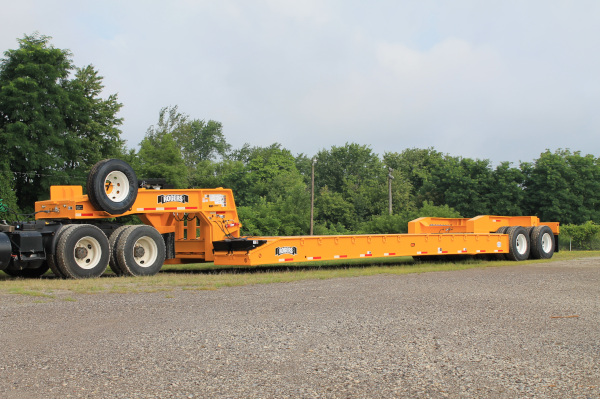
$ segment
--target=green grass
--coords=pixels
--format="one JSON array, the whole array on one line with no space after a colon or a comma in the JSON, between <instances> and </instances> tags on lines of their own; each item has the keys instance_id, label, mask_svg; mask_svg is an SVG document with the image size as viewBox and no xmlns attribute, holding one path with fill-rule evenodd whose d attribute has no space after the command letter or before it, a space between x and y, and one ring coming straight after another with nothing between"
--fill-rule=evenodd
<instances>
[{"instance_id":1,"label":"green grass","mask_svg":"<svg viewBox=\"0 0 600 400\"><path fill-rule=\"evenodd\" d=\"M66 280L56 279L49 273L39 279L16 279L0 273L0 294L20 295L48 299L61 299L65 301L75 301L74 294L166 292L165 298L171 298L177 290L195 291L216 290L223 287L239 286L257 284L284 283L310 279L329 279L343 277L354 277L387 274L395 275L444 271L450 271L511 265L523 265L548 262L548 260L530 260L522 262L469 260L461 262L415 263L411 257L371 259L368 264L363 260L342 260L319 262L269 265L256 267L220 267L211 263L180 265L166 265L158 275L147 277L117 277L109 273L99 278L83 280ZM558 252L550 261L562 261L579 258L600 256L600 251Z\"/></svg>"}]
</instances>

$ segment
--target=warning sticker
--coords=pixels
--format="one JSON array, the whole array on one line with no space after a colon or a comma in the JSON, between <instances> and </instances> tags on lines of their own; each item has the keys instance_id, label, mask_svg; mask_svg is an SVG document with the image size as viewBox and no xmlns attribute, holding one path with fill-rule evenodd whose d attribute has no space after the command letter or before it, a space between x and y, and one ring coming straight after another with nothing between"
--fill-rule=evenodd
<instances>
[{"instance_id":1,"label":"warning sticker","mask_svg":"<svg viewBox=\"0 0 600 400\"><path fill-rule=\"evenodd\" d=\"M205 196L208 197L208 200L222 206L222 207L226 207L226 195L220 194L209 194Z\"/></svg>"}]
</instances>

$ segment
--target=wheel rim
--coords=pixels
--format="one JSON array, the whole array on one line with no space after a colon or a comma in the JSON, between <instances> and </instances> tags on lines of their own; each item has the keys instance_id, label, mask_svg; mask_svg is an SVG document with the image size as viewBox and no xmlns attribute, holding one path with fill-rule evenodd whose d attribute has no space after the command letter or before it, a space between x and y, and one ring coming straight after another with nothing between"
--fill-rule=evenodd
<instances>
[{"instance_id":1,"label":"wheel rim","mask_svg":"<svg viewBox=\"0 0 600 400\"><path fill-rule=\"evenodd\" d=\"M112 201L116 203L121 202L126 199L129 193L129 181L127 177L123 172L119 171L112 171L106 176L104 185L106 194L108 198Z\"/></svg>"},{"instance_id":2,"label":"wheel rim","mask_svg":"<svg viewBox=\"0 0 600 400\"><path fill-rule=\"evenodd\" d=\"M519 234L516 239L516 248L518 253L522 255L526 253L528 248L527 239L525 235L523 234Z\"/></svg>"},{"instance_id":3,"label":"wheel rim","mask_svg":"<svg viewBox=\"0 0 600 400\"><path fill-rule=\"evenodd\" d=\"M134 259L137 265L141 267L150 267L156 261L158 254L158 248L154 240L147 236L143 236L136 241L133 249L134 255Z\"/></svg>"},{"instance_id":4,"label":"wheel rim","mask_svg":"<svg viewBox=\"0 0 600 400\"><path fill-rule=\"evenodd\" d=\"M541 242L541 246L544 253L548 253L552 250L553 242L551 235L548 233L544 233L542 236Z\"/></svg>"},{"instance_id":5,"label":"wheel rim","mask_svg":"<svg viewBox=\"0 0 600 400\"><path fill-rule=\"evenodd\" d=\"M97 266L102 256L102 251L100 243L94 238L90 236L86 236L80 239L79 239L74 248L73 252L75 261L80 268L85 269L91 269Z\"/></svg>"}]
</instances>

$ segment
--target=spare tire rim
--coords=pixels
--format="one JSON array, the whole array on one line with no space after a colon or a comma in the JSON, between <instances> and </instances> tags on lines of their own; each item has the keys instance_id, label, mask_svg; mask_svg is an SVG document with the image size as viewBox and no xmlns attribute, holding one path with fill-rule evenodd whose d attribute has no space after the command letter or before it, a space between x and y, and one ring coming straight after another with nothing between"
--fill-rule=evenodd
<instances>
[{"instance_id":1,"label":"spare tire rim","mask_svg":"<svg viewBox=\"0 0 600 400\"><path fill-rule=\"evenodd\" d=\"M78 240L73 250L74 259L78 266L83 269L91 269L97 266L102 256L102 248L98 240L90 236L86 236Z\"/></svg>"},{"instance_id":2,"label":"spare tire rim","mask_svg":"<svg viewBox=\"0 0 600 400\"><path fill-rule=\"evenodd\" d=\"M526 236L523 234L519 234L516 239L516 248L518 253L522 255L526 254L528 246Z\"/></svg>"},{"instance_id":3,"label":"spare tire rim","mask_svg":"<svg viewBox=\"0 0 600 400\"><path fill-rule=\"evenodd\" d=\"M542 236L541 242L541 246L544 253L550 253L552 249L553 243L552 236L548 233L544 233Z\"/></svg>"},{"instance_id":4,"label":"spare tire rim","mask_svg":"<svg viewBox=\"0 0 600 400\"><path fill-rule=\"evenodd\" d=\"M117 203L121 202L125 200L129 194L130 185L129 184L129 180L126 174L120 171L112 171L106 176L104 186L106 195L110 201Z\"/></svg>"},{"instance_id":5,"label":"spare tire rim","mask_svg":"<svg viewBox=\"0 0 600 400\"><path fill-rule=\"evenodd\" d=\"M133 247L134 251L134 259L137 265L141 267L148 267L152 266L157 259L158 255L158 248L156 242L151 238L147 236L143 236L136 241ZM142 251L135 252L135 249L139 247L144 250ZM140 255L136 258L136 253Z\"/></svg>"}]
</instances>

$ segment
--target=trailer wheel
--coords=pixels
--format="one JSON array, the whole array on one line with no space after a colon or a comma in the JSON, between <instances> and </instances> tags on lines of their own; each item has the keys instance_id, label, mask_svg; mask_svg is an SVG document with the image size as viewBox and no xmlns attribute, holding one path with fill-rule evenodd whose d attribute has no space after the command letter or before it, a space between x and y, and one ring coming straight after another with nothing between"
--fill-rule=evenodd
<instances>
[{"instance_id":1,"label":"trailer wheel","mask_svg":"<svg viewBox=\"0 0 600 400\"><path fill-rule=\"evenodd\" d=\"M498 228L496 232L494 233L506 234L507 230L508 230L509 226L503 226L499 228ZM507 258L507 254L505 253L498 253L496 256L496 260L506 260Z\"/></svg>"},{"instance_id":2,"label":"trailer wheel","mask_svg":"<svg viewBox=\"0 0 600 400\"><path fill-rule=\"evenodd\" d=\"M503 226L499 228L498 228L496 232L495 233L505 234L509 227L510 226Z\"/></svg>"},{"instance_id":3,"label":"trailer wheel","mask_svg":"<svg viewBox=\"0 0 600 400\"><path fill-rule=\"evenodd\" d=\"M134 276L144 276L155 275L161 269L165 259L166 250L164 241L161 234L154 227L143 225L138 225L125 230L120 236L117 241L116 255L119 266L125 275Z\"/></svg>"},{"instance_id":4,"label":"trailer wheel","mask_svg":"<svg viewBox=\"0 0 600 400\"><path fill-rule=\"evenodd\" d=\"M526 229L527 233L529 236L531 238L533 230L536 227L532 226L527 226L529 227L523 227Z\"/></svg>"},{"instance_id":5,"label":"trailer wheel","mask_svg":"<svg viewBox=\"0 0 600 400\"><path fill-rule=\"evenodd\" d=\"M36 267L30 268L18 269L11 265L4 270L4 272L11 276L15 277L30 278L38 278L40 277L49 270L48 263L44 260L40 260L35 262Z\"/></svg>"},{"instance_id":6,"label":"trailer wheel","mask_svg":"<svg viewBox=\"0 0 600 400\"><path fill-rule=\"evenodd\" d=\"M548 259L552 257L554 252L554 235L552 231L547 225L541 225L534 228L531 233L531 258L536 259Z\"/></svg>"},{"instance_id":7,"label":"trailer wheel","mask_svg":"<svg viewBox=\"0 0 600 400\"><path fill-rule=\"evenodd\" d=\"M525 260L529 257L530 251L530 239L526 229L520 226L512 226L508 228L507 232L509 240L509 251L506 255L509 260L517 261L521 261Z\"/></svg>"},{"instance_id":8,"label":"trailer wheel","mask_svg":"<svg viewBox=\"0 0 600 400\"><path fill-rule=\"evenodd\" d=\"M134 203L137 197L138 183L135 173L129 164L117 159L108 159L99 162L93 166L88 176L86 187L89 199L93 206L98 209L113 215L121 214L127 211Z\"/></svg>"},{"instance_id":9,"label":"trailer wheel","mask_svg":"<svg viewBox=\"0 0 600 400\"><path fill-rule=\"evenodd\" d=\"M99 277L103 274L107 267L109 256L109 244L106 235L96 226L84 224L86 225L76 225L65 231L61 236L58 242L56 252L56 259L59 270L67 277L75 279Z\"/></svg>"},{"instance_id":10,"label":"trailer wheel","mask_svg":"<svg viewBox=\"0 0 600 400\"><path fill-rule=\"evenodd\" d=\"M124 225L119 227L110 235L109 240L110 255L109 260L109 266L114 273L118 276L124 275L124 273L121 269L118 262L117 255L117 244L118 240L122 234L125 230L133 227L130 225Z\"/></svg>"}]
</instances>

